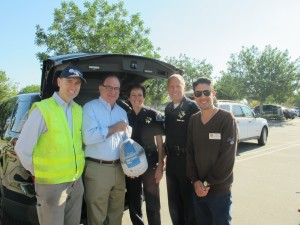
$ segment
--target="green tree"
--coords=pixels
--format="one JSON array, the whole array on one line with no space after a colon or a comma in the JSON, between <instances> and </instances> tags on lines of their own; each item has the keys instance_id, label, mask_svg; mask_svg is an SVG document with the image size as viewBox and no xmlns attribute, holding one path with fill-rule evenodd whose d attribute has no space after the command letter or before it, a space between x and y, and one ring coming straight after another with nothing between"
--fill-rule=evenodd
<instances>
[{"instance_id":1,"label":"green tree","mask_svg":"<svg viewBox=\"0 0 300 225\"><path fill-rule=\"evenodd\" d=\"M38 92L40 91L40 85L29 85L23 88L19 91L19 94L29 93Z\"/></svg>"},{"instance_id":2,"label":"green tree","mask_svg":"<svg viewBox=\"0 0 300 225\"><path fill-rule=\"evenodd\" d=\"M186 87L187 91L192 89L192 85L195 80L200 77L206 77L211 78L211 75L213 70L213 66L204 60L201 61L197 59L188 57L188 56L184 54L179 54L179 58L171 57L166 57L165 61L175 66L184 71L183 77L184 77L186 83Z\"/></svg>"},{"instance_id":3,"label":"green tree","mask_svg":"<svg viewBox=\"0 0 300 225\"><path fill-rule=\"evenodd\" d=\"M221 77L216 80L215 89L217 93L216 98L220 100L242 100L243 96L240 95L240 93L239 89L243 89L239 86L243 83L242 82L238 82L235 77L234 77L229 74L223 74Z\"/></svg>"},{"instance_id":4,"label":"green tree","mask_svg":"<svg viewBox=\"0 0 300 225\"><path fill-rule=\"evenodd\" d=\"M192 90L192 84L197 78L202 76L210 78L212 73L213 68L211 64L209 64L204 60L201 61L194 58L189 57L184 54L180 54L179 58L173 57L165 57L165 61L180 69L184 72L183 76L185 80L186 84L186 90ZM150 90L146 99L151 105L156 106L163 103L167 101L168 97L167 88L167 81L160 79L153 81L149 81L145 84L148 86L148 90Z\"/></svg>"},{"instance_id":5,"label":"green tree","mask_svg":"<svg viewBox=\"0 0 300 225\"><path fill-rule=\"evenodd\" d=\"M110 4L104 0L96 0L92 2L85 1L83 11L72 1L62 1L60 9L54 9L54 21L50 27L46 31L39 25L36 26L36 34L35 43L39 46L46 46L46 51L37 53L37 58L41 61L51 56L71 53L86 52L92 53L95 52L109 52L127 54L136 54L155 58L159 58L158 49L155 49L152 43L148 38L150 32L150 28L144 28L144 23L140 18L140 14L129 15L124 6L123 0L116 4Z\"/></svg>"},{"instance_id":6,"label":"green tree","mask_svg":"<svg viewBox=\"0 0 300 225\"><path fill-rule=\"evenodd\" d=\"M153 106L154 108L158 108L158 106L165 102L166 102L168 95L166 91L166 80L164 79L152 79L145 82L145 86L147 90L146 101L145 99L146 104Z\"/></svg>"},{"instance_id":7,"label":"green tree","mask_svg":"<svg viewBox=\"0 0 300 225\"><path fill-rule=\"evenodd\" d=\"M17 88L16 84L12 83L4 71L0 70L0 101L1 101L10 97L16 94L17 92Z\"/></svg>"},{"instance_id":8,"label":"green tree","mask_svg":"<svg viewBox=\"0 0 300 225\"><path fill-rule=\"evenodd\" d=\"M295 97L295 102L294 103L295 107L300 107L300 94L298 93Z\"/></svg>"},{"instance_id":9,"label":"green tree","mask_svg":"<svg viewBox=\"0 0 300 225\"><path fill-rule=\"evenodd\" d=\"M291 61L288 51L281 51L268 45L261 53L257 47L253 46L250 48L243 47L241 51L237 54L232 54L228 63L227 71L223 71L221 72L224 78L221 78L219 85L220 92L225 93L229 87L224 87L227 85L226 78L232 82L228 84L237 93L232 95L239 100L245 98L259 101L261 105L265 102L267 98L271 96L277 103L282 103L286 101L289 96L292 96L298 85L299 69L298 71L297 61Z\"/></svg>"}]
</instances>

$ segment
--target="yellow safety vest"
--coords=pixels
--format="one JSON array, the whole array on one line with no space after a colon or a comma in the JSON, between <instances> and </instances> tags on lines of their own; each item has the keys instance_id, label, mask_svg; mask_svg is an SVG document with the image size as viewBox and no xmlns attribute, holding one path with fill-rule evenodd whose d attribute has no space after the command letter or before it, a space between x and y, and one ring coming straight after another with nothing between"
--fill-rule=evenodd
<instances>
[{"instance_id":1,"label":"yellow safety vest","mask_svg":"<svg viewBox=\"0 0 300 225\"><path fill-rule=\"evenodd\" d=\"M84 167L85 160L84 157L84 153L82 143L82 135L81 131L82 127L82 109L78 104L74 103L72 107L73 135L71 135L70 129L63 108L59 105L57 103L53 97L34 104L31 110L37 106L43 116L47 127L47 132L41 135L33 151L33 164L36 183L43 184L56 184L78 180L82 174Z\"/></svg>"}]
</instances>

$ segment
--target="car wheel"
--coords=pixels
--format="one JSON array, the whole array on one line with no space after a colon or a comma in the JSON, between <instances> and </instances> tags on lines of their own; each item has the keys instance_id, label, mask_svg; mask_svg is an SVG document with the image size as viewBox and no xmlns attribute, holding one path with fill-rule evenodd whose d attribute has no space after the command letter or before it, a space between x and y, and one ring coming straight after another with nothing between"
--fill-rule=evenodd
<instances>
[{"instance_id":1,"label":"car wheel","mask_svg":"<svg viewBox=\"0 0 300 225\"><path fill-rule=\"evenodd\" d=\"M261 132L260 138L258 140L258 144L263 146L264 145L265 145L267 141L268 131L267 133L267 128L265 127L264 126Z\"/></svg>"}]
</instances>

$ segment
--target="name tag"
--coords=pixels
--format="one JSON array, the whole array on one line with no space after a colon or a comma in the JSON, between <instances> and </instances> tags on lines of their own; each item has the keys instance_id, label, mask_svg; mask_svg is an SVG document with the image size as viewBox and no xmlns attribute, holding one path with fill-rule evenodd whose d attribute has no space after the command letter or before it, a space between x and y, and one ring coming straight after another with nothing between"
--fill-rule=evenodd
<instances>
[{"instance_id":1,"label":"name tag","mask_svg":"<svg viewBox=\"0 0 300 225\"><path fill-rule=\"evenodd\" d=\"M219 133L209 133L209 139L217 140L221 140L221 134Z\"/></svg>"}]
</instances>

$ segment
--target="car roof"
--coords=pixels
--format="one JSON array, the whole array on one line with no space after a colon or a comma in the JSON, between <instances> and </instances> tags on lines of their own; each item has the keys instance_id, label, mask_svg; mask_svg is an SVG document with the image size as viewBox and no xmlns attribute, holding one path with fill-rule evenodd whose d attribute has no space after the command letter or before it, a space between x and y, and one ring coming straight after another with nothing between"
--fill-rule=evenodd
<instances>
[{"instance_id":1,"label":"car roof","mask_svg":"<svg viewBox=\"0 0 300 225\"><path fill-rule=\"evenodd\" d=\"M219 100L218 99L217 104L221 105L224 104L239 105L246 105L244 103L240 103L235 101L229 100Z\"/></svg>"}]
</instances>

